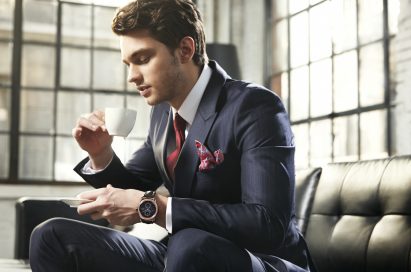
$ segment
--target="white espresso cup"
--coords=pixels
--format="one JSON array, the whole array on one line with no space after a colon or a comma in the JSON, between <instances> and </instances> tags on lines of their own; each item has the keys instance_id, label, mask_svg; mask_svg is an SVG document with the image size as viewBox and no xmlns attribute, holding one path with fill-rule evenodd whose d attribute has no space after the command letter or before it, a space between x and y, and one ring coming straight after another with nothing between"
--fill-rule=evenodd
<instances>
[{"instance_id":1,"label":"white espresso cup","mask_svg":"<svg viewBox=\"0 0 411 272\"><path fill-rule=\"evenodd\" d=\"M133 128L135 123L137 111L131 109L119 108L109 107L105 109L105 125L109 134L109 135L127 137Z\"/></svg>"}]
</instances>

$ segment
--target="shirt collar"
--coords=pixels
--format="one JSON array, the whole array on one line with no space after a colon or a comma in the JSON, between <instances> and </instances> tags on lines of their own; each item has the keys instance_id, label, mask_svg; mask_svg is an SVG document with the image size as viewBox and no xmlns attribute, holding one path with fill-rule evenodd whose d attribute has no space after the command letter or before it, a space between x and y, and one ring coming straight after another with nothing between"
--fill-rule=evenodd
<instances>
[{"instance_id":1,"label":"shirt collar","mask_svg":"<svg viewBox=\"0 0 411 272\"><path fill-rule=\"evenodd\" d=\"M210 67L206 64L203 69L196 83L191 90L183 102L178 112L181 117L187 122L190 127L194 120L195 115L207 85L211 77L212 71ZM173 115L173 119L177 110L172 107Z\"/></svg>"}]
</instances>

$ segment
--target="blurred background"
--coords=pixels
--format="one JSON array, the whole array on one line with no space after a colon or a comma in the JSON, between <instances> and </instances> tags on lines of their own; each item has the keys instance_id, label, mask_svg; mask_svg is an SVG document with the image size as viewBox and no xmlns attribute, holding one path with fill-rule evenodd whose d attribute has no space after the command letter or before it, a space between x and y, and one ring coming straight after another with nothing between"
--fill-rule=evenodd
<instances>
[{"instance_id":1,"label":"blurred background","mask_svg":"<svg viewBox=\"0 0 411 272\"><path fill-rule=\"evenodd\" d=\"M363 160L411 153L411 2L405 0L198 0L197 4L203 15L207 41L210 45L229 45L235 47L239 67L233 76L267 86L281 97L289 113L296 142L296 168L305 168L333 162ZM0 214L0 258L12 258L14 242L14 202L20 196L74 195L88 188L72 170L75 164L86 156L71 137L71 130L80 115L105 106L121 106L138 109L137 122L129 139L114 139L115 151L124 162L144 140L148 127L149 108L133 87L126 82L126 67L121 63L118 39L111 31L110 24L116 7L127 1L47 0L0 0ZM230 71L234 67L224 67Z\"/></svg>"}]
</instances>

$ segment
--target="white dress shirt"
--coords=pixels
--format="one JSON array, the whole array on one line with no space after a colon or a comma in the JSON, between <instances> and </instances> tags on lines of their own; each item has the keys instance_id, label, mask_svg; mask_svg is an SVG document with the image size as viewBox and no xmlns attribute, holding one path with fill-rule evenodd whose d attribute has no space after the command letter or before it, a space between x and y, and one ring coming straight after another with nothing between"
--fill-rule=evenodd
<instances>
[{"instance_id":1,"label":"white dress shirt","mask_svg":"<svg viewBox=\"0 0 411 272\"><path fill-rule=\"evenodd\" d=\"M186 121L187 125L186 126L185 133L186 138L190 129L194 120L199 105L207 85L211 77L212 73L211 68L207 65L205 65L196 83L191 90L183 102L179 110L172 107L173 119L174 119L176 111ZM169 197L167 202L166 217L166 228L169 233L172 233L172 197ZM105 169L95 170L91 168L91 163L89 160L84 166L82 170L82 174L95 174Z\"/></svg>"}]
</instances>

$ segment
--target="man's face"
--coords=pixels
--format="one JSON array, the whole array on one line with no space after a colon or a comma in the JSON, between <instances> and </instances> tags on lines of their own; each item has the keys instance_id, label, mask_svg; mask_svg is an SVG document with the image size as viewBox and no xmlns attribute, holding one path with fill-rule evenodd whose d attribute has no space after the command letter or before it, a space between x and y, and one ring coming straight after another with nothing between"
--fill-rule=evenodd
<instances>
[{"instance_id":1,"label":"man's face","mask_svg":"<svg viewBox=\"0 0 411 272\"><path fill-rule=\"evenodd\" d=\"M178 58L176 52L172 52L162 43L149 36L148 31L140 30L127 35L120 36L121 53L123 61L128 67L128 81L135 84L139 92L146 100L149 105L155 105L164 102L172 103L179 95L179 89L181 89L184 75Z\"/></svg>"}]
</instances>

